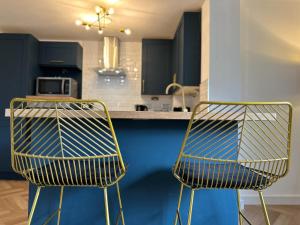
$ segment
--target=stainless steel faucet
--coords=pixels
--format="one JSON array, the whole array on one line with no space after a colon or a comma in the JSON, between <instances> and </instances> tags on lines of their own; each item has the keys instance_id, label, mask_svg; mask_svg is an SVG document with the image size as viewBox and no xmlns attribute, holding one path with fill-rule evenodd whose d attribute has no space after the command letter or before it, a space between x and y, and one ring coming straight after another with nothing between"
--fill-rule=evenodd
<instances>
[{"instance_id":1,"label":"stainless steel faucet","mask_svg":"<svg viewBox=\"0 0 300 225\"><path fill-rule=\"evenodd\" d=\"M177 87L181 89L182 95L182 108L183 112L188 112L187 107L186 109L185 99L185 95L183 86L175 82L174 82L170 84L166 87L166 91L165 91L167 95L169 93L169 89L172 87Z\"/></svg>"}]
</instances>

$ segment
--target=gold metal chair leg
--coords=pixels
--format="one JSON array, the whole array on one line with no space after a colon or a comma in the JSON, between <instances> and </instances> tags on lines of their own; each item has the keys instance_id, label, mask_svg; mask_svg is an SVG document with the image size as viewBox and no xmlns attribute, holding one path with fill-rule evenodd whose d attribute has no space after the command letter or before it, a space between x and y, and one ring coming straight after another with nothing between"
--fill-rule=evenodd
<instances>
[{"instance_id":1,"label":"gold metal chair leg","mask_svg":"<svg viewBox=\"0 0 300 225\"><path fill-rule=\"evenodd\" d=\"M266 206L262 191L258 191L260 198L261 204L263 208L264 215L266 224L269 225L270 225L270 222Z\"/></svg>"},{"instance_id":2,"label":"gold metal chair leg","mask_svg":"<svg viewBox=\"0 0 300 225\"><path fill-rule=\"evenodd\" d=\"M174 225L177 225L178 221L179 218L180 225L181 225L180 212L180 208L181 204L182 196L184 186L185 185L181 184L179 196L177 209L176 212L175 220Z\"/></svg>"},{"instance_id":3,"label":"gold metal chair leg","mask_svg":"<svg viewBox=\"0 0 300 225\"><path fill-rule=\"evenodd\" d=\"M236 190L237 195L237 199L238 211L239 225L243 225L243 218L241 214L240 199L240 195L239 190Z\"/></svg>"},{"instance_id":4,"label":"gold metal chair leg","mask_svg":"<svg viewBox=\"0 0 300 225\"><path fill-rule=\"evenodd\" d=\"M122 225L125 225L125 221L124 217L123 208L121 197L119 184L118 182L116 183L118 198L120 210L120 214L122 223ZM118 219L116 224L117 225L119 220Z\"/></svg>"},{"instance_id":5,"label":"gold metal chair leg","mask_svg":"<svg viewBox=\"0 0 300 225\"><path fill-rule=\"evenodd\" d=\"M104 188L104 199L105 209L106 225L110 225L109 211L108 200L107 192L107 188Z\"/></svg>"},{"instance_id":6,"label":"gold metal chair leg","mask_svg":"<svg viewBox=\"0 0 300 225\"><path fill-rule=\"evenodd\" d=\"M31 224L32 220L35 210L39 197L40 193L41 187L37 187L37 189L34 200L32 206L31 210L29 215L28 224L29 225Z\"/></svg>"},{"instance_id":7,"label":"gold metal chair leg","mask_svg":"<svg viewBox=\"0 0 300 225\"><path fill-rule=\"evenodd\" d=\"M188 217L188 221L187 225L190 225L191 224L192 214L193 207L194 193L194 189L192 189L191 192L190 201L189 212Z\"/></svg>"},{"instance_id":8,"label":"gold metal chair leg","mask_svg":"<svg viewBox=\"0 0 300 225\"><path fill-rule=\"evenodd\" d=\"M60 224L60 220L62 207L62 203L64 190L64 186L61 186L60 195L60 199L58 211L57 220L57 225L59 225Z\"/></svg>"}]
</instances>

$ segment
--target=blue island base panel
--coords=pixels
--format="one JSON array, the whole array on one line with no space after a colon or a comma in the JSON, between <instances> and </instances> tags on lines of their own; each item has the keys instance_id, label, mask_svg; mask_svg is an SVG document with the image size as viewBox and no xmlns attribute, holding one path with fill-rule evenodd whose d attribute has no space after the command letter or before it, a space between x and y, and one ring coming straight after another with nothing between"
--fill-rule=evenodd
<instances>
[{"instance_id":1,"label":"blue island base panel","mask_svg":"<svg viewBox=\"0 0 300 225\"><path fill-rule=\"evenodd\" d=\"M178 155L184 136L187 126L188 121L162 121L118 120L114 120L113 122L124 160L128 165L128 171L124 178L120 181L120 185L126 225L173 225L176 211L180 187L180 183L173 177L171 169ZM63 199L61 218L61 225L105 225L105 216L104 209L103 190L99 188L81 187L66 187ZM194 204L192 222L193 225L238 225L238 216L236 192L232 190L207 190L203 189L195 192ZM32 224L37 225L43 224L46 218L54 212L58 208L59 200L59 187L51 187L42 189ZM115 225L119 209L116 189L113 185L108 191L111 225ZM182 202L181 213L183 224L186 224L189 204L190 190L185 188L183 195ZM36 189L34 185L30 185L29 205L31 206L33 201ZM49 224L56 224L56 216Z\"/></svg>"}]
</instances>

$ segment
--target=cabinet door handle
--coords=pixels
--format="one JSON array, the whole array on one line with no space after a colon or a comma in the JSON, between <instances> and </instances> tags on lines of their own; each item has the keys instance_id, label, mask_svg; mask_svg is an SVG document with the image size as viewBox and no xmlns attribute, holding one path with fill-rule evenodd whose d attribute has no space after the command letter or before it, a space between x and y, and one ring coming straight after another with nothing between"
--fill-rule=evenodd
<instances>
[{"instance_id":1,"label":"cabinet door handle","mask_svg":"<svg viewBox=\"0 0 300 225\"><path fill-rule=\"evenodd\" d=\"M143 78L142 83L142 93L144 93L145 89L145 80Z\"/></svg>"},{"instance_id":2,"label":"cabinet door handle","mask_svg":"<svg viewBox=\"0 0 300 225\"><path fill-rule=\"evenodd\" d=\"M48 62L53 63L64 63L66 61L60 60L51 60Z\"/></svg>"}]
</instances>

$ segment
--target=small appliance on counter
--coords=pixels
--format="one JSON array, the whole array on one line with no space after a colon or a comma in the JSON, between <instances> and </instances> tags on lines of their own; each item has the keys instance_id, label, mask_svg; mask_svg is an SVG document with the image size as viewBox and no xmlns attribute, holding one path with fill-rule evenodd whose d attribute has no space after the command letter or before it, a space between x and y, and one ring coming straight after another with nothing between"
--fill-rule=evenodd
<instances>
[{"instance_id":1,"label":"small appliance on counter","mask_svg":"<svg viewBox=\"0 0 300 225\"><path fill-rule=\"evenodd\" d=\"M173 107L173 111L176 112L183 112L183 111L182 107ZM189 113L191 111L190 107L186 107L186 108L188 111Z\"/></svg>"},{"instance_id":2,"label":"small appliance on counter","mask_svg":"<svg viewBox=\"0 0 300 225\"><path fill-rule=\"evenodd\" d=\"M78 96L78 85L77 81L71 78L65 77L38 77L36 80L36 95L39 96L51 96L60 97L58 96L65 97L70 97L77 98Z\"/></svg>"},{"instance_id":3,"label":"small appliance on counter","mask_svg":"<svg viewBox=\"0 0 300 225\"><path fill-rule=\"evenodd\" d=\"M135 110L138 111L148 111L148 107L145 105L135 105Z\"/></svg>"}]
</instances>

